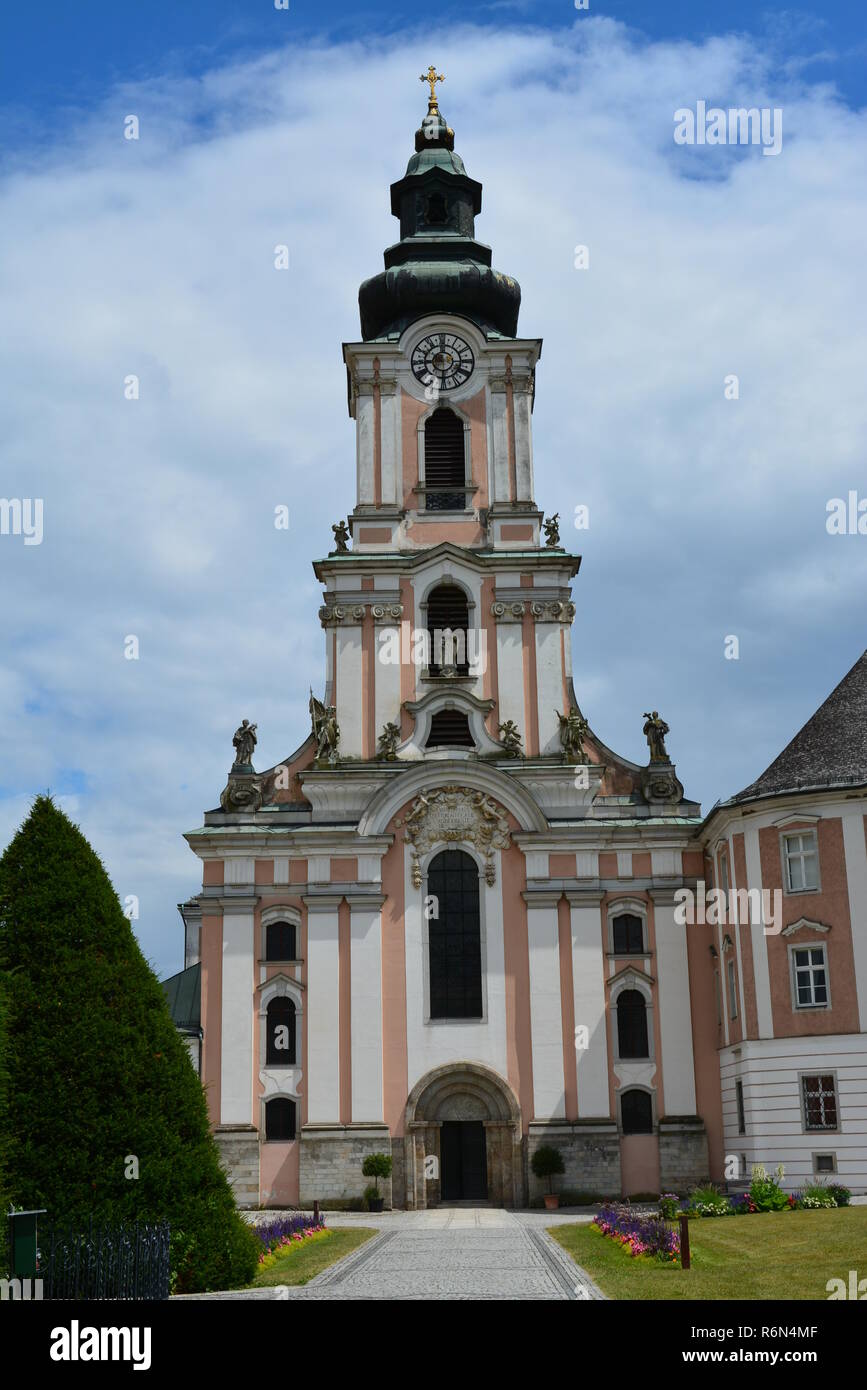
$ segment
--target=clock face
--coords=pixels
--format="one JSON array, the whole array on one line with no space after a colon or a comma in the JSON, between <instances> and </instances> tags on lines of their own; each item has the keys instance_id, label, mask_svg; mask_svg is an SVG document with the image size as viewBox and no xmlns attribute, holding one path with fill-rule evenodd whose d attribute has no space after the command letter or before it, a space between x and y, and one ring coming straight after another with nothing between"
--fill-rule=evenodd
<instances>
[{"instance_id":1,"label":"clock face","mask_svg":"<svg viewBox=\"0 0 867 1390\"><path fill-rule=\"evenodd\" d=\"M470 347L463 339L451 332L429 334L417 344L412 353L411 364L414 376L425 386L437 385L440 390L451 390L463 385L469 378L474 368L474 356Z\"/></svg>"}]
</instances>

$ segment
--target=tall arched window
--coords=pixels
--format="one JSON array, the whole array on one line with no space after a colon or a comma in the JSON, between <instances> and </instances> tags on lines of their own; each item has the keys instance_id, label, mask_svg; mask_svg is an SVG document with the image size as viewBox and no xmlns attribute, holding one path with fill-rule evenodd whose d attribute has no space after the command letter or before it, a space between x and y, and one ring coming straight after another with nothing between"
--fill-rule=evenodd
<instances>
[{"instance_id":1,"label":"tall arched window","mask_svg":"<svg viewBox=\"0 0 867 1390\"><path fill-rule=\"evenodd\" d=\"M481 935L479 900L479 871L472 857L460 850L446 850L435 856L428 869L427 895L430 899L429 938L430 1018L482 1018Z\"/></svg>"},{"instance_id":2,"label":"tall arched window","mask_svg":"<svg viewBox=\"0 0 867 1390\"><path fill-rule=\"evenodd\" d=\"M294 1140L296 1136L296 1106L294 1101L284 1097L276 1097L265 1103L265 1139L281 1141Z\"/></svg>"},{"instance_id":3,"label":"tall arched window","mask_svg":"<svg viewBox=\"0 0 867 1390\"><path fill-rule=\"evenodd\" d=\"M649 1092L637 1089L630 1089L621 1094L621 1111L622 1133L627 1134L653 1133L652 1098Z\"/></svg>"},{"instance_id":4,"label":"tall arched window","mask_svg":"<svg viewBox=\"0 0 867 1390\"><path fill-rule=\"evenodd\" d=\"M450 668L459 675L467 675L469 670L467 646L469 623L469 608L465 592L455 584L441 584L431 591L427 599L427 626L429 645L429 670L432 675L440 674L444 669Z\"/></svg>"},{"instance_id":5,"label":"tall arched window","mask_svg":"<svg viewBox=\"0 0 867 1390\"><path fill-rule=\"evenodd\" d=\"M267 1038L266 1045L266 1065L296 1065L296 1012L294 1003L289 997L279 996L272 999L268 1005L266 1019Z\"/></svg>"},{"instance_id":6,"label":"tall arched window","mask_svg":"<svg viewBox=\"0 0 867 1390\"><path fill-rule=\"evenodd\" d=\"M453 411L445 407L438 407L427 419L424 426L425 496L425 509L429 511L464 510L466 505L466 478L463 422Z\"/></svg>"},{"instance_id":7,"label":"tall arched window","mask_svg":"<svg viewBox=\"0 0 867 1390\"><path fill-rule=\"evenodd\" d=\"M290 961L296 959L296 925L289 921L277 921L269 923L266 927L266 961Z\"/></svg>"},{"instance_id":8,"label":"tall arched window","mask_svg":"<svg viewBox=\"0 0 867 1390\"><path fill-rule=\"evenodd\" d=\"M621 992L617 999L618 1054L621 1059L647 1058L649 1054L646 1003L643 995L638 990L626 989Z\"/></svg>"}]
</instances>

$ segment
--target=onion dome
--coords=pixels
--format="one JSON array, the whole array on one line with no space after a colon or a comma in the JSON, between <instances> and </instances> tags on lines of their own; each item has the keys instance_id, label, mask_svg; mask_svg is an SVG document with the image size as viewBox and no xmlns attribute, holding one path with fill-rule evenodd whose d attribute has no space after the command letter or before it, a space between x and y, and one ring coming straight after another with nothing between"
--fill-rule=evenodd
<instances>
[{"instance_id":1,"label":"onion dome","mask_svg":"<svg viewBox=\"0 0 867 1390\"><path fill-rule=\"evenodd\" d=\"M397 337L414 320L434 312L460 314L478 325L488 336L516 337L521 290L516 280L491 268L491 248L475 239L475 217L481 210L482 185L468 176L461 158L454 150L454 134L439 111L434 83L445 80L432 69L421 79L432 84L427 114L415 136L415 152L410 158L404 178L391 185L391 211L400 222L401 240L384 252L385 270L362 284L358 293L363 340Z\"/></svg>"}]
</instances>

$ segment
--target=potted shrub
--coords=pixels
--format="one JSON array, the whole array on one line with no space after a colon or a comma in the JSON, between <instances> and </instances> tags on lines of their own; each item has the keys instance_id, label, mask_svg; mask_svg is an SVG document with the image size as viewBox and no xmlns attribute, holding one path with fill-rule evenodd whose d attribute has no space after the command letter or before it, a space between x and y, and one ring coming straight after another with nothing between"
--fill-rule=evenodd
<instances>
[{"instance_id":1,"label":"potted shrub","mask_svg":"<svg viewBox=\"0 0 867 1390\"><path fill-rule=\"evenodd\" d=\"M383 1211L384 1199L378 1195L378 1178L387 1178L391 1175L393 1159L390 1155L379 1153L373 1153L366 1156L363 1161L362 1168L362 1176L374 1178L374 1189L367 1188L369 1211L378 1213ZM376 1194L369 1197L371 1190Z\"/></svg>"},{"instance_id":2,"label":"potted shrub","mask_svg":"<svg viewBox=\"0 0 867 1390\"><path fill-rule=\"evenodd\" d=\"M553 1176L564 1174L565 1170L562 1154L559 1150L551 1146L542 1145L532 1155L531 1165L534 1175L541 1180L547 1180L548 1186L548 1191L544 1196L545 1207L550 1210L557 1209L559 1202L559 1197L553 1190Z\"/></svg>"}]
</instances>

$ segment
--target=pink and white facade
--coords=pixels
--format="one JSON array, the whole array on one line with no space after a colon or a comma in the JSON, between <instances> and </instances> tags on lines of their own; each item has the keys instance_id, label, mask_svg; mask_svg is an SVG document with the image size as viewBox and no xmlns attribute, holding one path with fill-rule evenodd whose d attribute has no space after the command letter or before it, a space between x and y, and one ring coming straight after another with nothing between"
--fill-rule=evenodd
<instances>
[{"instance_id":1,"label":"pink and white facade","mask_svg":"<svg viewBox=\"0 0 867 1390\"><path fill-rule=\"evenodd\" d=\"M325 649L324 705L335 709L340 741L333 760L318 755L314 736L267 773L232 773L221 806L186 838L203 865L202 891L184 915L199 930L203 1078L214 1126L244 1204L351 1201L365 1190L360 1161L373 1150L393 1155L392 1203L416 1208L463 1196L522 1206L540 1193L527 1161L541 1142L564 1151L564 1190L614 1194L683 1190L699 1178L733 1176L727 1157L784 1164L801 1180L829 1153L841 1181L867 1189L867 772L847 789L762 793L719 806L705 822L664 756L641 766L615 754L588 728L578 745L563 740L560 716L578 710L572 675L573 582L580 562L562 548L536 506L531 415L541 340L516 336L518 286L489 269L490 254L473 236L482 190L467 177L434 102L406 177L391 191L403 238L386 255L386 273L362 288L363 340L344 347L356 441L356 505L349 519L352 544L317 562ZM759 921L684 925L677 891L721 884L732 888L781 888L784 930L770 936ZM804 1090L813 1076L834 1078L835 1101ZM819 961L794 955L803 946L824 952L825 997ZM501 729L510 720L522 740L517 750Z\"/></svg>"}]
</instances>

